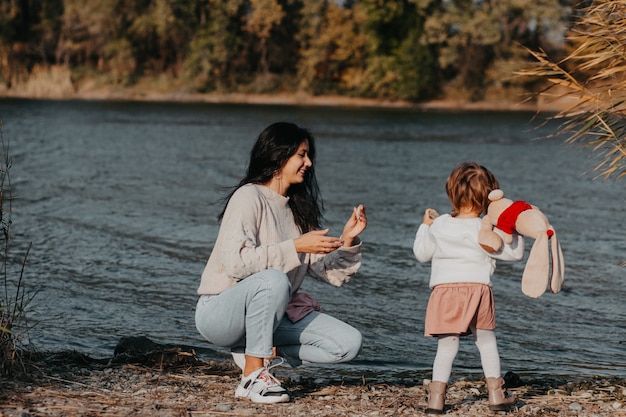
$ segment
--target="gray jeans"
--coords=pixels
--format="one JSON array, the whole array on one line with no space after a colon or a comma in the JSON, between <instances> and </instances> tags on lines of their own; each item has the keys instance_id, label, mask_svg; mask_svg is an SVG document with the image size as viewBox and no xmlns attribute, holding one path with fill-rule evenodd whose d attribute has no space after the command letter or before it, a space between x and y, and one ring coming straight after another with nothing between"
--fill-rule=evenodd
<instances>
[{"instance_id":1,"label":"gray jeans","mask_svg":"<svg viewBox=\"0 0 626 417\"><path fill-rule=\"evenodd\" d=\"M303 362L322 363L334 363L352 360L359 353L362 342L361 333L353 327L324 313L313 311L294 324L284 314L290 298L291 288L287 276L278 270L270 269L255 274L241 281L218 295L202 295L197 303L195 319L197 328L201 335L213 344L238 350L244 346L246 355L257 357L272 357L272 347L276 345L289 364L296 366Z\"/></svg>"}]
</instances>

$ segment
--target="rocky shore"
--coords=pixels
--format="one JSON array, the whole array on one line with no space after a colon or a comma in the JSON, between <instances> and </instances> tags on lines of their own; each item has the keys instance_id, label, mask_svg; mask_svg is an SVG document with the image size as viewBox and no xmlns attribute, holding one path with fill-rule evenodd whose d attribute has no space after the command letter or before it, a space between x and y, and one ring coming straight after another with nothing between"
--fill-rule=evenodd
<instances>
[{"instance_id":1,"label":"rocky shore","mask_svg":"<svg viewBox=\"0 0 626 417\"><path fill-rule=\"evenodd\" d=\"M41 355L32 359L27 373L20 376L0 379L0 415L8 417L53 416L153 416L157 417L244 416L287 416L291 417L318 416L330 417L385 416L422 416L426 407L425 381L417 380L413 384L371 381L365 379L328 381L297 378L297 370L275 368L275 374L290 392L292 399L289 403L274 405L261 405L234 398L234 390L240 378L240 371L231 360L205 361L198 359L193 351L173 347L167 348L151 345L142 352L116 349L116 355L110 360L95 360L75 352ZM518 397L516 410L494 413L488 409L486 388L483 380L461 379L453 381L448 390L446 416L486 416L490 415L559 417L566 416L626 416L626 379L600 377L581 379L520 378L515 375L507 375L508 390Z\"/></svg>"}]
</instances>

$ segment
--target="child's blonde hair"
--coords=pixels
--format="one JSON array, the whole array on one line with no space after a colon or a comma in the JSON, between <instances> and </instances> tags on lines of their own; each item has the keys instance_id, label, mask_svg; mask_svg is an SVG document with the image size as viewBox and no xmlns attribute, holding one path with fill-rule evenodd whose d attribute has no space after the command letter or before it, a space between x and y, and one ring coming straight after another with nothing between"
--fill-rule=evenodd
<instances>
[{"instance_id":1,"label":"child's blonde hair","mask_svg":"<svg viewBox=\"0 0 626 417\"><path fill-rule=\"evenodd\" d=\"M449 176L446 183L446 191L453 208L451 216L455 217L459 214L462 207L468 207L479 210L481 214L485 213L489 204L488 195L492 190L499 188L499 183L493 174L486 168L474 162L465 162L456 167Z\"/></svg>"}]
</instances>

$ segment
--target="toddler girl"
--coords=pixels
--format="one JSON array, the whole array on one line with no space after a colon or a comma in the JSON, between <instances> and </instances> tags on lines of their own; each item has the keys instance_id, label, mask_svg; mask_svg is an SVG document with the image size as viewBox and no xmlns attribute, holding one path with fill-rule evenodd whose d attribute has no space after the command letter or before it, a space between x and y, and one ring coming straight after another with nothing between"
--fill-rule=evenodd
<instances>
[{"instance_id":1,"label":"toddler girl","mask_svg":"<svg viewBox=\"0 0 626 417\"><path fill-rule=\"evenodd\" d=\"M495 411L507 410L513 407L516 399L504 390L504 382L501 376L500 360L494 330L496 326L491 277L494 271L497 259L520 261L524 253L524 239L515 233L512 244L506 245L498 252L490 254L483 250L478 243L478 235L481 224L481 215L487 211L489 191L499 188L498 181L489 170L473 162L466 162L454 169L446 181L446 191L452 206L452 212L437 217L435 210L427 209L416 235L413 250L418 262L431 262L431 273L429 286L432 290L427 309L425 323L425 336L438 337L438 347L433 366L432 381L428 387L428 404L426 412L430 414L443 414L445 395L453 364L459 348L459 337L471 334L479 351L489 393L489 408Z\"/></svg>"}]
</instances>

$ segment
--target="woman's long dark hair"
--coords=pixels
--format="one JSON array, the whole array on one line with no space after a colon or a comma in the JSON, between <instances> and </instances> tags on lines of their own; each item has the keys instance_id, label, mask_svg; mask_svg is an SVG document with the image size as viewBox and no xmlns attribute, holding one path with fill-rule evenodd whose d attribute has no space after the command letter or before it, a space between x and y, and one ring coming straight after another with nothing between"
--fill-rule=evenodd
<instances>
[{"instance_id":1,"label":"woman's long dark hair","mask_svg":"<svg viewBox=\"0 0 626 417\"><path fill-rule=\"evenodd\" d=\"M315 173L315 157L316 153L314 137L309 131L292 123L284 122L278 122L269 126L261 132L252 149L246 175L234 189L226 196L224 208L217 218L222 219L227 205L235 191L244 185L252 183L257 184L265 184L271 180L275 172L281 169L289 158L296 153L303 142L308 142L309 148L308 156L313 165L307 169L302 183L291 185L288 189L289 205L293 213L296 222L302 233L321 228L323 204Z\"/></svg>"}]
</instances>

